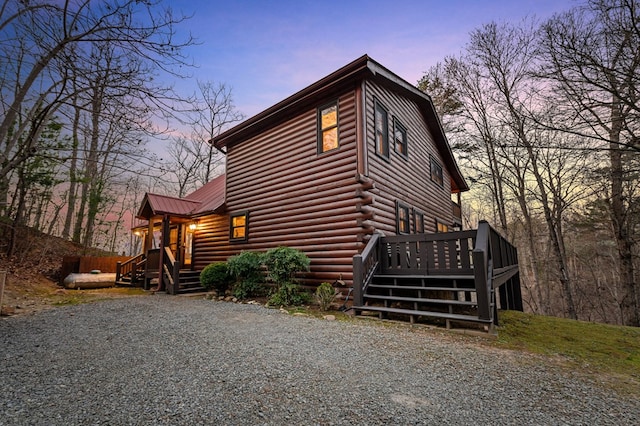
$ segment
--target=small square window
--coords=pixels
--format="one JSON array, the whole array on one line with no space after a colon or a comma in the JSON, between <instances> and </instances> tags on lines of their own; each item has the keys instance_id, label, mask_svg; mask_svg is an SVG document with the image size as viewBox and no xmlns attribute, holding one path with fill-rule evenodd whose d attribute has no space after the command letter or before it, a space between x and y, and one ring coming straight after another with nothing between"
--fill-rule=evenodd
<instances>
[{"instance_id":1,"label":"small square window","mask_svg":"<svg viewBox=\"0 0 640 426\"><path fill-rule=\"evenodd\" d=\"M410 234L409 207L399 202L396 202L396 234Z\"/></svg>"},{"instance_id":2,"label":"small square window","mask_svg":"<svg viewBox=\"0 0 640 426\"><path fill-rule=\"evenodd\" d=\"M443 233L448 232L449 228L448 225L445 224L437 220L436 221L436 232L441 233Z\"/></svg>"},{"instance_id":3,"label":"small square window","mask_svg":"<svg viewBox=\"0 0 640 426\"><path fill-rule=\"evenodd\" d=\"M408 157L407 144L407 131L405 127L394 117L394 148L396 152L400 154L406 158Z\"/></svg>"},{"instance_id":4,"label":"small square window","mask_svg":"<svg viewBox=\"0 0 640 426\"><path fill-rule=\"evenodd\" d=\"M440 186L443 186L443 170L441 165L432 157L430 157L430 172L431 180L436 183Z\"/></svg>"},{"instance_id":5,"label":"small square window","mask_svg":"<svg viewBox=\"0 0 640 426\"><path fill-rule=\"evenodd\" d=\"M318 153L322 153L339 148L338 129L338 105L336 101L318 109Z\"/></svg>"},{"instance_id":6,"label":"small square window","mask_svg":"<svg viewBox=\"0 0 640 426\"><path fill-rule=\"evenodd\" d=\"M375 100L375 135L376 153L381 156L388 159L389 157L388 125L388 114L386 109L379 103Z\"/></svg>"},{"instance_id":7,"label":"small square window","mask_svg":"<svg viewBox=\"0 0 640 426\"><path fill-rule=\"evenodd\" d=\"M248 212L243 212L230 215L230 241L246 241L248 237Z\"/></svg>"}]
</instances>

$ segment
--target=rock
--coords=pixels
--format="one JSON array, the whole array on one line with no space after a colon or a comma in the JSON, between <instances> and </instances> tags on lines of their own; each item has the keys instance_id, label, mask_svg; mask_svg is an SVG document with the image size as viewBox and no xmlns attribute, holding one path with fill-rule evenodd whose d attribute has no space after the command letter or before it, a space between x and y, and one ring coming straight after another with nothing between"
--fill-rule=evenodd
<instances>
[{"instance_id":1,"label":"rock","mask_svg":"<svg viewBox=\"0 0 640 426\"><path fill-rule=\"evenodd\" d=\"M328 321L332 321L336 320L336 319L335 315L324 315L323 318L324 319Z\"/></svg>"}]
</instances>

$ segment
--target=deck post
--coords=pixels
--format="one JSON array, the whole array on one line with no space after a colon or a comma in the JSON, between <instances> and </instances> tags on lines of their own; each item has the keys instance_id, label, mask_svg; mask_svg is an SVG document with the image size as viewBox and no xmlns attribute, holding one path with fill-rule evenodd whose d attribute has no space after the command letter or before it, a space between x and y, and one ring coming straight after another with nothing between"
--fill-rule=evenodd
<instances>
[{"instance_id":1,"label":"deck post","mask_svg":"<svg viewBox=\"0 0 640 426\"><path fill-rule=\"evenodd\" d=\"M478 307L478 317L482 320L491 320L491 312L488 283L489 249L489 243L490 231L489 224L485 221L481 221L479 224L476 237L476 246L473 251L474 277Z\"/></svg>"},{"instance_id":2,"label":"deck post","mask_svg":"<svg viewBox=\"0 0 640 426\"><path fill-rule=\"evenodd\" d=\"M362 280L363 278L363 263L361 254L358 254L353 257L353 306L362 306L363 302L362 286L363 284Z\"/></svg>"}]
</instances>

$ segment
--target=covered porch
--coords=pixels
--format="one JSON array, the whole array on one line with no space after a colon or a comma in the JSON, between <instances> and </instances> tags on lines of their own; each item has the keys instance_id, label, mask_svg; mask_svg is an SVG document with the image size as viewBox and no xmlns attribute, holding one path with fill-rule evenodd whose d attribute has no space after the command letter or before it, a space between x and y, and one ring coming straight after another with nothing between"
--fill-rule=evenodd
<instances>
[{"instance_id":1,"label":"covered porch","mask_svg":"<svg viewBox=\"0 0 640 426\"><path fill-rule=\"evenodd\" d=\"M148 290L163 291L174 294L203 290L198 277L200 272L194 268L194 240L200 217L223 210L225 193L224 188L225 176L221 175L196 191L182 198L146 193L136 217L144 222L131 230L141 241L141 252L126 262L117 263L116 284L142 287Z\"/></svg>"}]
</instances>

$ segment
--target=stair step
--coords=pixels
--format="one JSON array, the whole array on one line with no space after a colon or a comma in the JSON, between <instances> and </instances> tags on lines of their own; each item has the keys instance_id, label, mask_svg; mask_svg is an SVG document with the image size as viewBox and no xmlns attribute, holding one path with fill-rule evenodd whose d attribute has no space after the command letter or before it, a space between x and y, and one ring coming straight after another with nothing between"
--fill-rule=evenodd
<instances>
[{"instance_id":1,"label":"stair step","mask_svg":"<svg viewBox=\"0 0 640 426\"><path fill-rule=\"evenodd\" d=\"M392 274L377 274L372 277L375 279L377 278L382 279L388 278L393 279L408 279L415 280L419 279L432 280L467 280L474 281L474 275L414 275Z\"/></svg>"},{"instance_id":2,"label":"stair step","mask_svg":"<svg viewBox=\"0 0 640 426\"><path fill-rule=\"evenodd\" d=\"M356 311L371 311L391 313L418 316L422 316L447 319L452 320L464 321L481 323L485 323L489 324L493 321L481 319L479 317L470 315L454 314L439 312L415 310L375 306L355 306L352 308Z\"/></svg>"},{"instance_id":3,"label":"stair step","mask_svg":"<svg viewBox=\"0 0 640 426\"><path fill-rule=\"evenodd\" d=\"M456 292L460 291L471 292L475 292L477 289L469 287L468 288L456 287L443 287L421 286L392 285L386 284L369 284L367 289L372 288L390 289L409 290L435 291L452 291Z\"/></svg>"},{"instance_id":4,"label":"stair step","mask_svg":"<svg viewBox=\"0 0 640 426\"><path fill-rule=\"evenodd\" d=\"M386 300L390 301L411 302L425 303L442 304L450 305L467 306L477 306L477 302L455 300L439 299L418 298L410 297L391 296L379 295L371 295L365 294L363 298L367 299Z\"/></svg>"}]
</instances>

